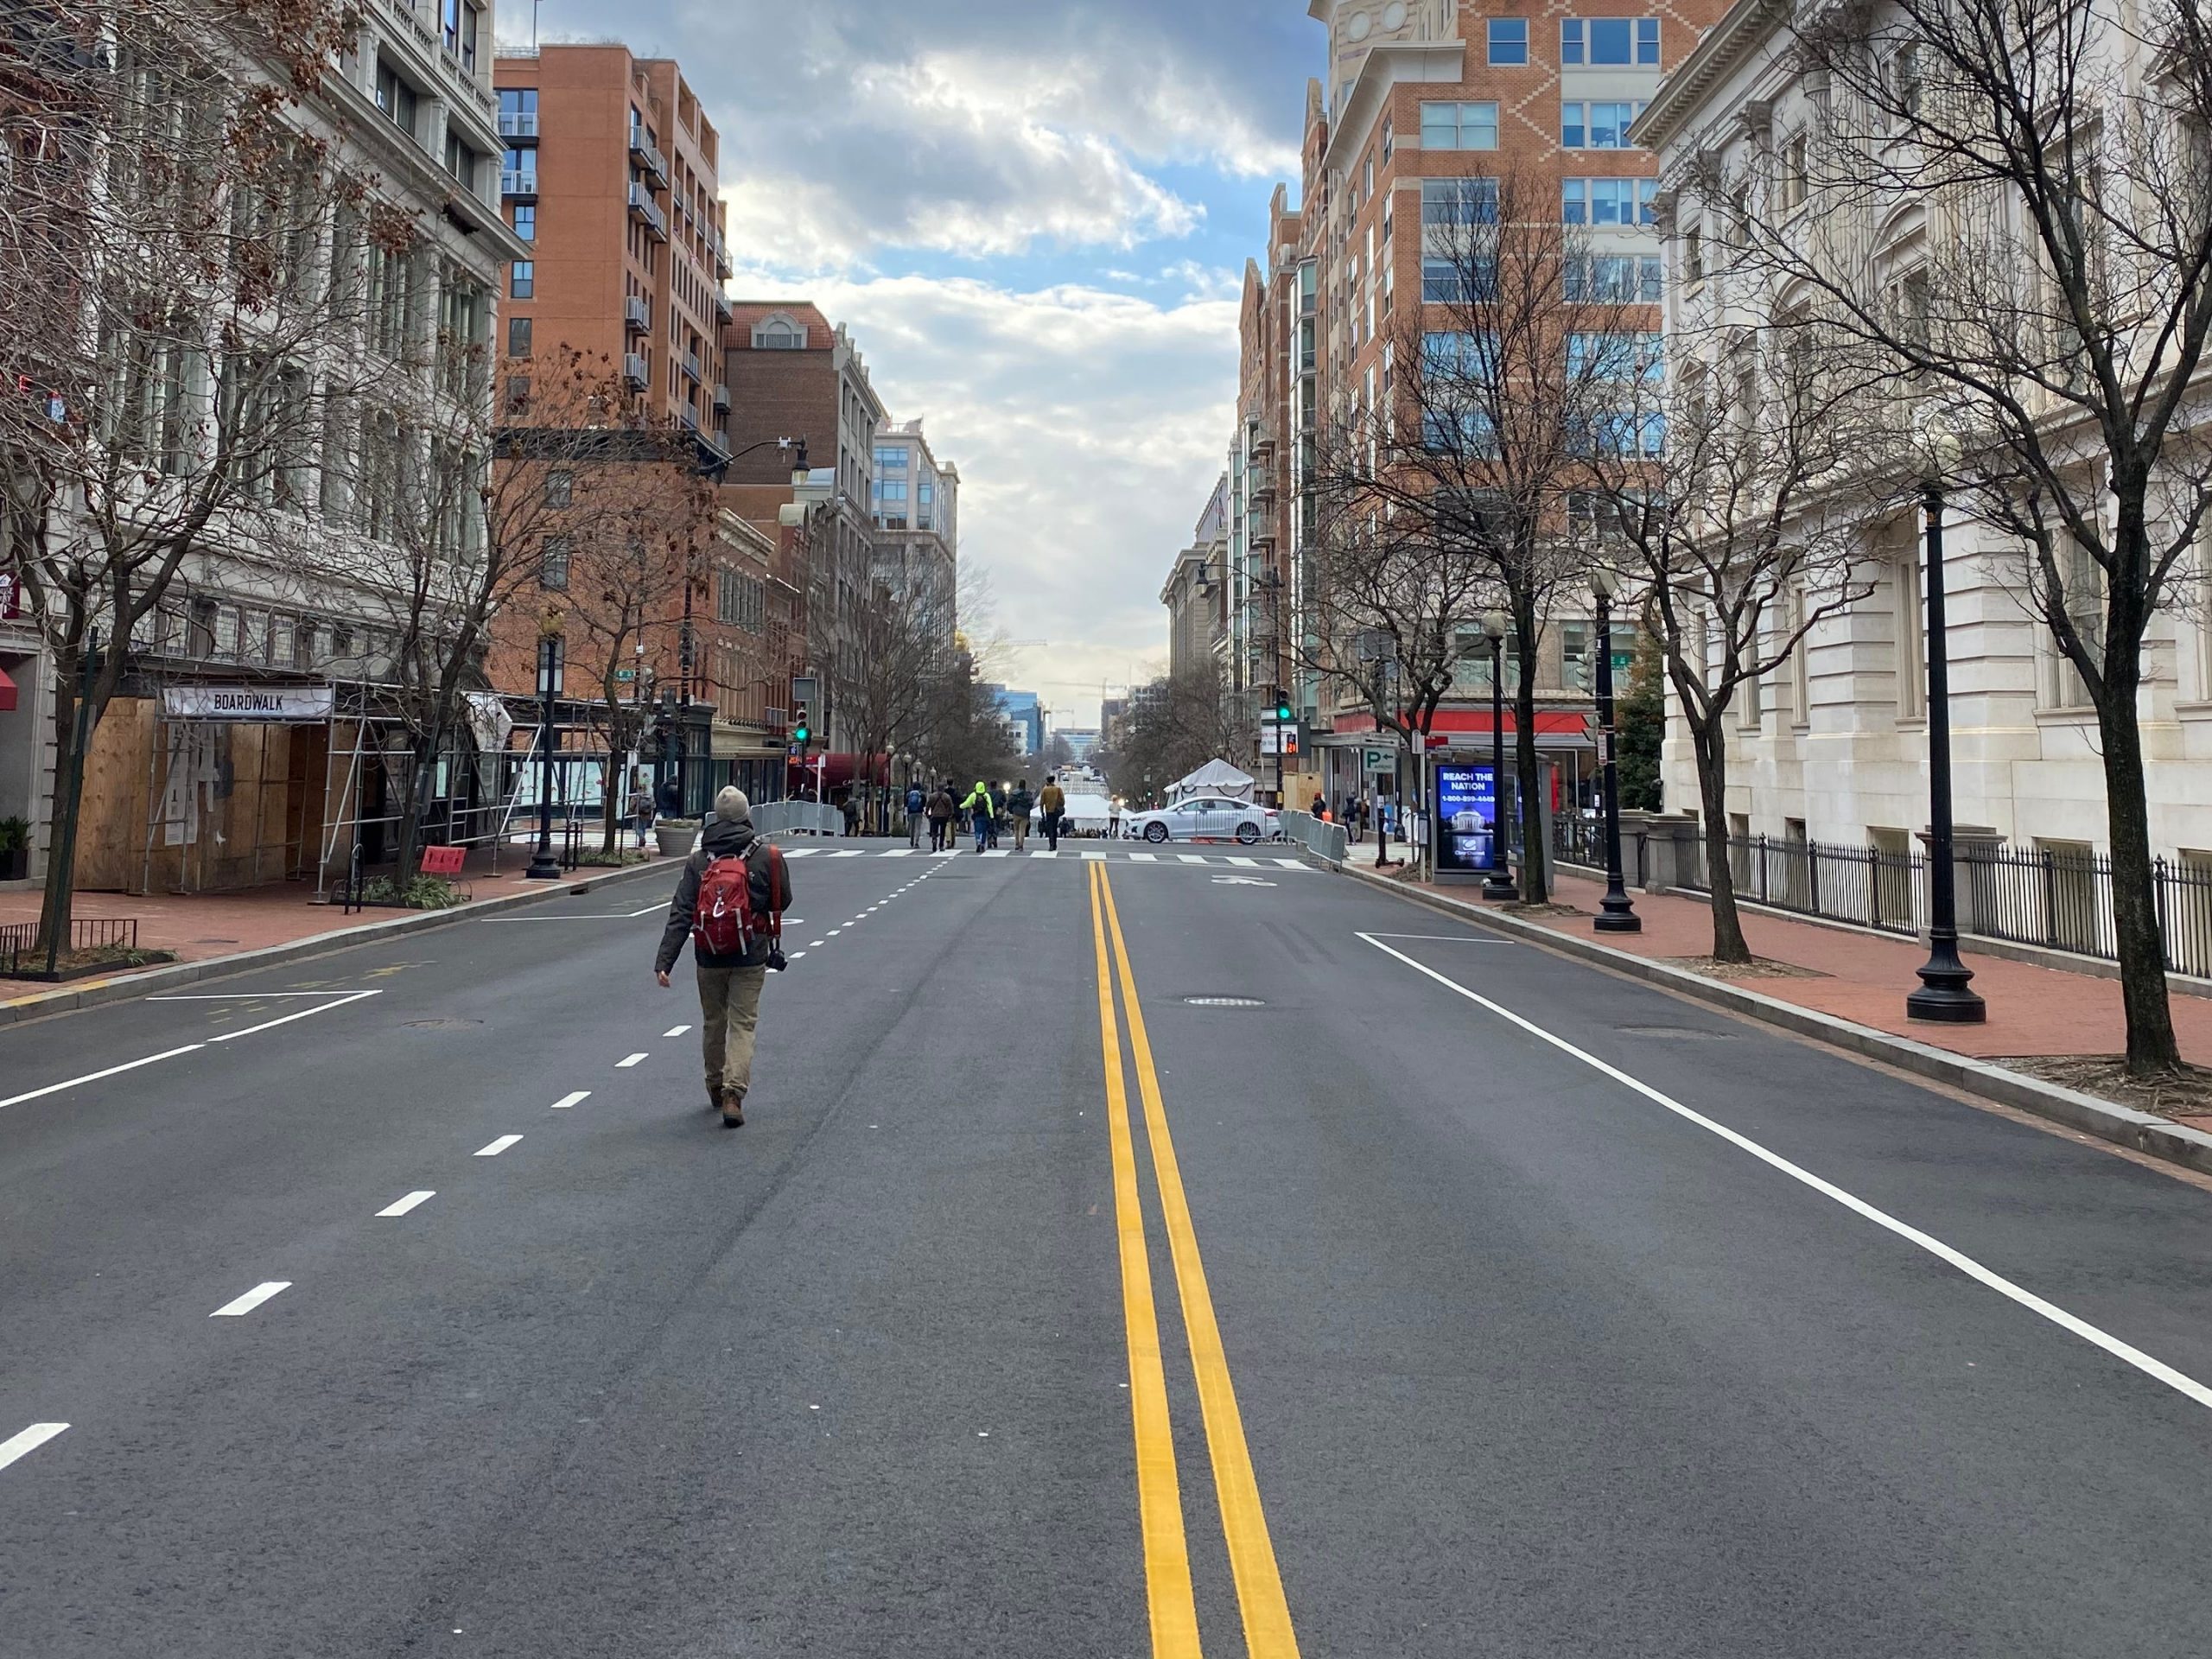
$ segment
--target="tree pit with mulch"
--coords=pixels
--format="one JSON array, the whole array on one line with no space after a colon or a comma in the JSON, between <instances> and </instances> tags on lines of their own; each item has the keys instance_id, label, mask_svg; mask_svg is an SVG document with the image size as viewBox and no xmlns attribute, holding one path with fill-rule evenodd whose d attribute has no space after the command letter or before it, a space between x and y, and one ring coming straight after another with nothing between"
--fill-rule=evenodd
<instances>
[{"instance_id":1,"label":"tree pit with mulch","mask_svg":"<svg viewBox=\"0 0 2212 1659\"><path fill-rule=\"evenodd\" d=\"M2151 1078L2129 1077L2124 1055L2045 1055L1996 1058L1993 1064L2114 1103L2168 1119L2212 1116L2212 1068L2184 1065L2174 1074Z\"/></svg>"},{"instance_id":2,"label":"tree pit with mulch","mask_svg":"<svg viewBox=\"0 0 2212 1659\"><path fill-rule=\"evenodd\" d=\"M1709 977L1723 980L1793 979L1829 978L1834 976L1822 971L1770 959L1756 958L1745 963L1726 962L1710 956L1664 957L1669 964Z\"/></svg>"}]
</instances>

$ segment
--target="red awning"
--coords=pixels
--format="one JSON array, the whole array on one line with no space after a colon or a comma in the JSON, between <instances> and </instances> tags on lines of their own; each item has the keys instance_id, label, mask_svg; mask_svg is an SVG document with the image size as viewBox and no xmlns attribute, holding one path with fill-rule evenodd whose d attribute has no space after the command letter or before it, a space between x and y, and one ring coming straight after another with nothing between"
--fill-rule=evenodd
<instances>
[{"instance_id":1,"label":"red awning","mask_svg":"<svg viewBox=\"0 0 2212 1659\"><path fill-rule=\"evenodd\" d=\"M4 669L0 669L0 713L10 713L16 710L18 699L17 685Z\"/></svg>"}]
</instances>

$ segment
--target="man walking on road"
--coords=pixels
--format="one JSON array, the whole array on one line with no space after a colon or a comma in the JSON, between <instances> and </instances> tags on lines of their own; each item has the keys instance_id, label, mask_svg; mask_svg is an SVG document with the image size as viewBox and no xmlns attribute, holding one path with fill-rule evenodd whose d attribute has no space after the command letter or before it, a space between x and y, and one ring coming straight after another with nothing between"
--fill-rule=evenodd
<instances>
[{"instance_id":1,"label":"man walking on road","mask_svg":"<svg viewBox=\"0 0 2212 1659\"><path fill-rule=\"evenodd\" d=\"M905 797L905 810L906 815L910 849L919 849L923 827L925 822L927 798L918 782L910 784Z\"/></svg>"},{"instance_id":2,"label":"man walking on road","mask_svg":"<svg viewBox=\"0 0 2212 1659\"><path fill-rule=\"evenodd\" d=\"M1017 854L1024 849L1029 825L1029 817L1035 803L1025 778L1019 780L1007 799L1006 808L1010 818L1014 842L1014 849Z\"/></svg>"},{"instance_id":3,"label":"man walking on road","mask_svg":"<svg viewBox=\"0 0 2212 1659\"><path fill-rule=\"evenodd\" d=\"M976 852L979 855L988 849L996 807L985 782L978 780L973 791L961 804L961 810L970 814Z\"/></svg>"},{"instance_id":4,"label":"man walking on road","mask_svg":"<svg viewBox=\"0 0 2212 1659\"><path fill-rule=\"evenodd\" d=\"M1041 825L1051 849L1056 853L1065 804L1064 792L1058 785L1056 775L1049 775L1038 801L1041 819Z\"/></svg>"},{"instance_id":5,"label":"man walking on road","mask_svg":"<svg viewBox=\"0 0 2212 1659\"><path fill-rule=\"evenodd\" d=\"M954 811L950 785L949 781L939 785L928 797L926 809L931 831L931 851L934 853L947 849L950 845L951 834L950 823Z\"/></svg>"},{"instance_id":6,"label":"man walking on road","mask_svg":"<svg viewBox=\"0 0 2212 1659\"><path fill-rule=\"evenodd\" d=\"M760 1000L770 965L782 965L775 935L791 896L787 865L779 853L755 834L747 798L735 787L725 787L717 796L699 847L685 862L668 915L654 968L658 983L666 988L687 936L692 936L701 1009L705 1080L710 1106L721 1110L725 1128L741 1127L750 1081ZM741 948L716 952L705 944L710 931L719 928L736 943L736 931L729 918L745 916L749 936ZM701 916L702 889L714 900L715 917ZM731 892L741 871L742 891Z\"/></svg>"}]
</instances>

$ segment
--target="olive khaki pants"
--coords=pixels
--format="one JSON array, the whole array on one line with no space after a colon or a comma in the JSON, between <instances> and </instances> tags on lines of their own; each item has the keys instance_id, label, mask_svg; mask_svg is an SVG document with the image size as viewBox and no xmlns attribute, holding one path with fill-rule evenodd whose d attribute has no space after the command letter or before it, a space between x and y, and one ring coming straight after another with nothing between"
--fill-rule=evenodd
<instances>
[{"instance_id":1,"label":"olive khaki pants","mask_svg":"<svg viewBox=\"0 0 2212 1659\"><path fill-rule=\"evenodd\" d=\"M699 964L696 971L702 1019L702 1045L706 1084L710 1095L733 1090L741 1095L748 1091L755 1042L759 1006L767 972L766 967L715 968Z\"/></svg>"}]
</instances>

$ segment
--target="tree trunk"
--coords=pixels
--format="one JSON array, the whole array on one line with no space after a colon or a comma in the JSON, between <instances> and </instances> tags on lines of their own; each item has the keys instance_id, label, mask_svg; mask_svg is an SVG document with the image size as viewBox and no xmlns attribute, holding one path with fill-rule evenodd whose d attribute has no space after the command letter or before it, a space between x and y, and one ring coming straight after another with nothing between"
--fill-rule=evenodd
<instances>
[{"instance_id":1,"label":"tree trunk","mask_svg":"<svg viewBox=\"0 0 2212 1659\"><path fill-rule=\"evenodd\" d=\"M2100 721L2108 818L2113 908L2126 1036L2126 1058L2129 1075L2145 1077L2174 1071L2181 1061L2171 1018L2151 850L2141 738L2135 715L2135 687L2132 680L2122 686L2108 677Z\"/></svg>"},{"instance_id":2,"label":"tree trunk","mask_svg":"<svg viewBox=\"0 0 2212 1659\"><path fill-rule=\"evenodd\" d=\"M614 748L615 736L610 732L608 755L602 766L602 801L601 804L602 853L611 857L618 853L620 836L620 810L624 780L621 754Z\"/></svg>"},{"instance_id":3,"label":"tree trunk","mask_svg":"<svg viewBox=\"0 0 2212 1659\"><path fill-rule=\"evenodd\" d=\"M85 663L83 645L55 652L53 728L55 745L54 786L48 804L48 861L43 885L38 938L41 944L58 937L62 950L69 948L75 886L75 847L82 811L73 811L73 802L80 802L82 772L97 727L120 678L115 656L109 652L93 679L89 701L79 697ZM76 753L74 729L80 702L86 702L84 756Z\"/></svg>"},{"instance_id":4,"label":"tree trunk","mask_svg":"<svg viewBox=\"0 0 2212 1659\"><path fill-rule=\"evenodd\" d=\"M1516 621L1516 632L1520 633L1519 667L1514 704L1516 722L1515 758L1517 804L1523 847L1520 889L1522 900L1530 906L1548 903L1548 865L1537 743L1535 687L1535 631L1533 615L1524 632Z\"/></svg>"},{"instance_id":5,"label":"tree trunk","mask_svg":"<svg viewBox=\"0 0 2212 1659\"><path fill-rule=\"evenodd\" d=\"M1741 929L1733 883L1726 804L1726 742L1723 709L1714 709L1702 727L1688 721L1698 771L1703 829L1702 840L1707 874L1713 940L1712 955L1719 962L1745 963L1753 959Z\"/></svg>"}]
</instances>

